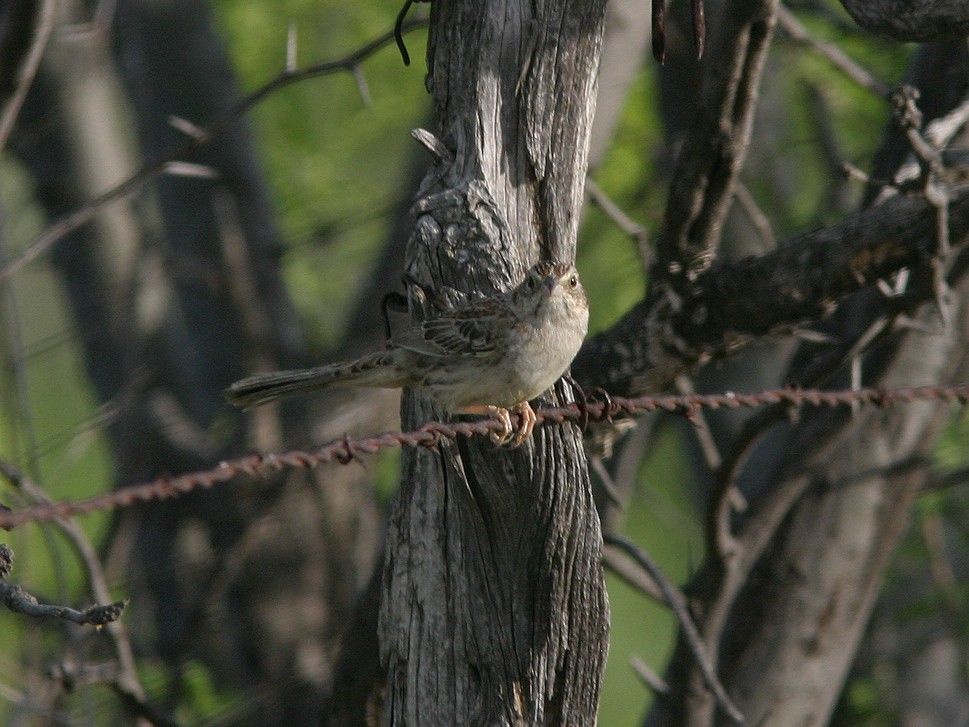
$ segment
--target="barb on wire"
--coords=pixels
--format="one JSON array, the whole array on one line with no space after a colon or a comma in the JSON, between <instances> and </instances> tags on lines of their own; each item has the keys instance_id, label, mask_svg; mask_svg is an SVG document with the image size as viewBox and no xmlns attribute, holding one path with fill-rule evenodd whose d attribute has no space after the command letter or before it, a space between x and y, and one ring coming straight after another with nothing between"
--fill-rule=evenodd
<instances>
[{"instance_id":1,"label":"barb on wire","mask_svg":"<svg viewBox=\"0 0 969 727\"><path fill-rule=\"evenodd\" d=\"M312 451L295 450L277 454L254 454L221 463L212 469L166 477L80 500L36 504L17 511L0 511L0 528L11 529L26 522L43 522L180 496L200 488L207 488L243 476L258 478L285 469L297 468L306 469L333 462L347 464L362 455L370 455L387 448L435 448L442 439L491 435L503 431L503 424L495 418L475 421L429 422L416 430L391 432L358 439L346 437L328 443ZM827 407L866 404L885 406L921 401L969 403L969 384L953 386L930 386L886 389L830 390L783 388L744 394L733 393L648 396L630 399L619 397L575 403L562 407L544 407L536 410L537 423L588 420L595 423L610 422L617 417L632 416L659 410L688 416L699 409L755 407L770 405Z\"/></svg>"},{"instance_id":2,"label":"barb on wire","mask_svg":"<svg viewBox=\"0 0 969 727\"><path fill-rule=\"evenodd\" d=\"M287 67L274 78L232 105L223 116L204 128L196 128L184 144L147 162L135 173L54 223L16 258L0 269L0 280L10 277L46 251L56 242L94 217L97 212L109 203L128 197L147 183L166 173L173 163L177 163L221 134L235 121L267 97L279 90L299 81L340 71L355 72L359 64L377 51L395 40L396 36L427 24L425 19L412 19L403 21L396 29L387 32L355 51L339 59L293 69Z\"/></svg>"}]
</instances>

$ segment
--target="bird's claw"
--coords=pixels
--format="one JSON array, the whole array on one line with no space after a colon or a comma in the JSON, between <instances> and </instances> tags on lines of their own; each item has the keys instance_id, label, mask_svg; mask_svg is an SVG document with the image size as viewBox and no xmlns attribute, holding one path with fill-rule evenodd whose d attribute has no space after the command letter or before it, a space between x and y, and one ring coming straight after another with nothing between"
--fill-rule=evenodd
<instances>
[{"instance_id":1,"label":"bird's claw","mask_svg":"<svg viewBox=\"0 0 969 727\"><path fill-rule=\"evenodd\" d=\"M494 444L499 447L505 444L512 436L513 429L510 417L509 409L490 405L486 407L491 417L497 420L502 425L500 430L491 432L490 437Z\"/></svg>"},{"instance_id":2,"label":"bird's claw","mask_svg":"<svg viewBox=\"0 0 969 727\"><path fill-rule=\"evenodd\" d=\"M527 401L516 405L512 408L519 418L518 432L514 433L509 410L503 407L487 406L490 415L501 423L502 427L500 431L492 432L490 436L496 446L502 446L509 443L513 447L518 447L532 435L538 417Z\"/></svg>"}]
</instances>

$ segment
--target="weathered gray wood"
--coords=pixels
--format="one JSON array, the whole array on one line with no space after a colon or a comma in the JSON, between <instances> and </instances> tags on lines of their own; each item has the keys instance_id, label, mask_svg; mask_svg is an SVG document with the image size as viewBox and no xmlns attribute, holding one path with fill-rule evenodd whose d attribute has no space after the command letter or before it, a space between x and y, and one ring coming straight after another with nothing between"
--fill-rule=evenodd
<instances>
[{"instance_id":1,"label":"weathered gray wood","mask_svg":"<svg viewBox=\"0 0 969 727\"><path fill-rule=\"evenodd\" d=\"M404 480L389 528L380 628L382 659L387 668L386 723L395 725L594 724L607 646L608 608L600 561L601 537L579 432L574 426L543 426L521 449L497 449L488 441L443 442L438 452L404 452ZM407 271L440 305L510 287L537 258L573 259L606 4L596 1L521 2L464 0L432 4L427 81L437 112L445 154L430 171L415 206L416 227L407 247ZM404 406L404 426L415 426L433 415L426 404L407 395ZM555 398L568 399L572 393L559 384Z\"/></svg>"}]
</instances>

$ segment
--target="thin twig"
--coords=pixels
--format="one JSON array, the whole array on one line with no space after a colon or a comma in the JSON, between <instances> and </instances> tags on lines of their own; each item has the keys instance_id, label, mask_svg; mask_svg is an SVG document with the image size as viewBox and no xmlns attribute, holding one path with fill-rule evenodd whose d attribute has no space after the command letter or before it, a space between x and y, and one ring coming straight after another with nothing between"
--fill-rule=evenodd
<instances>
[{"instance_id":1,"label":"thin twig","mask_svg":"<svg viewBox=\"0 0 969 727\"><path fill-rule=\"evenodd\" d=\"M618 548L605 543L602 555L603 564L607 569L641 594L658 603L665 605L666 601L658 586L651 576L628 557Z\"/></svg>"},{"instance_id":2,"label":"thin twig","mask_svg":"<svg viewBox=\"0 0 969 727\"><path fill-rule=\"evenodd\" d=\"M44 0L40 13L40 19L37 26L32 44L20 74L17 88L0 115L0 150L4 149L11 133L24 101L36 75L55 24L56 14L56 4L54 0Z\"/></svg>"},{"instance_id":3,"label":"thin twig","mask_svg":"<svg viewBox=\"0 0 969 727\"><path fill-rule=\"evenodd\" d=\"M0 280L11 276L49 249L53 244L94 217L97 212L107 204L130 196L147 183L164 174L169 164L189 155L199 148L207 144L224 131L236 120L270 95L281 89L300 81L341 71L352 71L361 62L395 39L395 31L389 31L359 49L340 59L291 70L285 69L278 75L255 91L236 102L221 118L203 128L181 146L162 154L144 165L132 175L54 223L17 258L0 269ZM404 22L401 27L402 33L426 25L428 21L416 19Z\"/></svg>"},{"instance_id":4,"label":"thin twig","mask_svg":"<svg viewBox=\"0 0 969 727\"><path fill-rule=\"evenodd\" d=\"M632 656L630 659L630 666L635 674L639 677L641 681L653 691L658 697L667 696L670 691L669 685L638 656Z\"/></svg>"},{"instance_id":5,"label":"thin twig","mask_svg":"<svg viewBox=\"0 0 969 727\"><path fill-rule=\"evenodd\" d=\"M962 103L944 116L934 119L927 124L922 136L929 147L940 151L946 147L957 133L969 122L969 96ZM892 181L879 181L878 185L890 188L897 188L900 184L917 179L922 170L922 162L914 153L910 159L900 166ZM922 147L917 138L916 143Z\"/></svg>"},{"instance_id":6,"label":"thin twig","mask_svg":"<svg viewBox=\"0 0 969 727\"><path fill-rule=\"evenodd\" d=\"M117 620L123 611L127 602L121 601L102 606L96 606L80 611L70 607L44 604L20 586L4 582L12 570L14 559L14 552L6 543L0 543L0 603L13 612L35 617L53 617L84 625L91 624L101 626Z\"/></svg>"},{"instance_id":7,"label":"thin twig","mask_svg":"<svg viewBox=\"0 0 969 727\"><path fill-rule=\"evenodd\" d=\"M589 463L591 468L599 478L600 482L605 493L611 504L620 510L624 507L621 495L611 475L605 465L601 456L596 455L589 458Z\"/></svg>"},{"instance_id":8,"label":"thin twig","mask_svg":"<svg viewBox=\"0 0 969 727\"><path fill-rule=\"evenodd\" d=\"M936 249L931 261L935 301L944 327L950 328L951 293L947 278L952 259L949 229L949 190L944 178L945 169L940 148L922 133L923 113L918 107L919 90L902 84L891 93L890 99L894 106L896 121L908 140L917 161L924 199L936 209ZM966 110L952 117L955 121L946 125L935 127L940 141L945 140L945 134L958 128L956 120L963 119Z\"/></svg>"},{"instance_id":9,"label":"thin twig","mask_svg":"<svg viewBox=\"0 0 969 727\"><path fill-rule=\"evenodd\" d=\"M0 583L0 601L12 612L34 617L48 617L69 621L81 625L103 626L119 619L127 603L127 599L102 606L94 606L81 611L65 606L43 604L19 585Z\"/></svg>"},{"instance_id":10,"label":"thin twig","mask_svg":"<svg viewBox=\"0 0 969 727\"><path fill-rule=\"evenodd\" d=\"M405 0L403 5L397 16L393 32L393 36L401 56L403 64L406 66L410 65L411 60L403 38L403 32L407 14L411 6L416 0Z\"/></svg>"},{"instance_id":11,"label":"thin twig","mask_svg":"<svg viewBox=\"0 0 969 727\"><path fill-rule=\"evenodd\" d=\"M716 698L718 704L735 724L743 725L745 720L724 689L717 676L715 666L708 657L700 634L689 612L685 597L647 553L626 537L612 533L603 533L603 542L621 549L638 563L651 577L663 593L664 598L679 622L684 636L700 669L706 686Z\"/></svg>"},{"instance_id":12,"label":"thin twig","mask_svg":"<svg viewBox=\"0 0 969 727\"><path fill-rule=\"evenodd\" d=\"M837 45L816 40L786 7L779 5L777 19L780 26L793 40L807 45L831 62L835 67L864 88L883 99L889 94L889 86L880 80L870 72L848 56Z\"/></svg>"},{"instance_id":13,"label":"thin twig","mask_svg":"<svg viewBox=\"0 0 969 727\"><path fill-rule=\"evenodd\" d=\"M57 522L58 527L75 549L85 566L92 594L98 603L109 603L111 599L108 581L95 547L79 524L72 520L62 520ZM114 646L120 668L116 680L127 693L144 701L146 696L138 676L133 650L127 629L120 621L114 621L106 624L106 630ZM9 462L0 461L0 473L33 502L43 504L51 504L51 500L43 489Z\"/></svg>"},{"instance_id":14,"label":"thin twig","mask_svg":"<svg viewBox=\"0 0 969 727\"><path fill-rule=\"evenodd\" d=\"M945 148L953 138L969 121L969 96L961 104L950 111L944 116L932 120L926 127L924 134L927 141L937 149Z\"/></svg>"},{"instance_id":15,"label":"thin twig","mask_svg":"<svg viewBox=\"0 0 969 727\"><path fill-rule=\"evenodd\" d=\"M762 249L766 251L773 249L777 246L777 241L769 219L766 214L762 211L746 185L739 179L735 181L734 195L742 210L763 242Z\"/></svg>"},{"instance_id":16,"label":"thin twig","mask_svg":"<svg viewBox=\"0 0 969 727\"><path fill-rule=\"evenodd\" d=\"M636 222L625 213L620 206L611 199L591 177L587 177L585 185L586 192L592 202L604 212L607 216L620 230L634 241L646 267L652 263L652 253L649 247L649 232L644 226Z\"/></svg>"},{"instance_id":17,"label":"thin twig","mask_svg":"<svg viewBox=\"0 0 969 727\"><path fill-rule=\"evenodd\" d=\"M690 416L690 420L694 425L693 430L706 464L711 471L717 470L722 462L722 457L709 425L702 411L698 409L696 413ZM684 375L678 377L674 382L679 393L687 395L695 394L695 389L692 380Z\"/></svg>"}]
</instances>

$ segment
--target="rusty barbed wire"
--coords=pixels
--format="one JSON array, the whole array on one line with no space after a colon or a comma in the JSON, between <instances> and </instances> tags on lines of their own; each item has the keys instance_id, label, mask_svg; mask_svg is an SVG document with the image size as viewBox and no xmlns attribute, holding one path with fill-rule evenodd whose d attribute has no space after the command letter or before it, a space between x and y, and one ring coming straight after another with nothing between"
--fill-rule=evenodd
<instances>
[{"instance_id":1,"label":"rusty barbed wire","mask_svg":"<svg viewBox=\"0 0 969 727\"><path fill-rule=\"evenodd\" d=\"M461 437L486 436L502 430L502 424L493 418L469 422L428 422L416 430L387 432L375 436L334 440L314 450L264 454L257 453L221 462L215 468L157 479L77 501L67 500L32 505L18 511L0 510L0 528L8 530L28 522L44 522L176 497L200 488L208 488L240 477L261 478L286 469L307 469L330 463L347 464L361 456L392 448L435 448L441 440ZM735 393L647 396L636 398L611 397L605 394L563 407L547 407L536 409L537 423L583 420L600 422L657 411L682 414L689 418L700 409L749 408L772 405L785 405L794 409L805 407L868 405L884 406L923 401L969 404L969 384L950 386L931 386L884 389L827 390L788 388L769 389L751 393Z\"/></svg>"}]
</instances>

